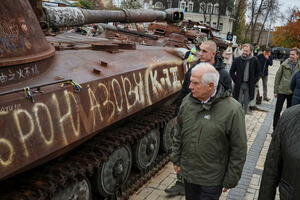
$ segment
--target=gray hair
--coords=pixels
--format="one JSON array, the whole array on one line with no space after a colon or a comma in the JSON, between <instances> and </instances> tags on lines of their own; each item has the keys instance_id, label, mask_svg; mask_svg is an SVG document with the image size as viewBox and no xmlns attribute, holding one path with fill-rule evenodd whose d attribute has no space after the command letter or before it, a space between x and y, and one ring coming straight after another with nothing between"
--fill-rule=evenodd
<instances>
[{"instance_id":1,"label":"gray hair","mask_svg":"<svg viewBox=\"0 0 300 200\"><path fill-rule=\"evenodd\" d=\"M215 67L211 65L212 64L205 62L207 63L203 63L197 64L193 69L192 67L192 72L198 71L200 70L204 71L204 72L202 76L202 83L206 84L213 83L215 88L216 89L218 85L220 74L219 76L219 72L215 69Z\"/></svg>"}]
</instances>

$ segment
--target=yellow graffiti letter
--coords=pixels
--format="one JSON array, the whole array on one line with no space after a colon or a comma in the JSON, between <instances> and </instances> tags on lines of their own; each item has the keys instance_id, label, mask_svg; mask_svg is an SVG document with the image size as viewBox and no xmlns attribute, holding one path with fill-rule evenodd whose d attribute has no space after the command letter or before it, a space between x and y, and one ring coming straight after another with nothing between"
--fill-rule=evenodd
<instances>
[{"instance_id":1,"label":"yellow graffiti letter","mask_svg":"<svg viewBox=\"0 0 300 200\"><path fill-rule=\"evenodd\" d=\"M19 109L14 111L14 117L16 125L20 135L20 139L24 147L24 153L27 158L29 155L29 153L26 144L26 140L33 134L34 130L34 122L31 115L25 110L23 109ZM23 129L22 129L19 117L20 114L22 114L22 112L24 117L20 118L23 119L28 118L27 122L29 122L29 129L27 133L23 133ZM25 120L22 120L22 124L26 123L25 122Z\"/></svg>"},{"instance_id":2,"label":"yellow graffiti letter","mask_svg":"<svg viewBox=\"0 0 300 200\"><path fill-rule=\"evenodd\" d=\"M47 145L49 145L53 143L54 136L54 132L52 118L49 110L47 106L43 103L36 103L33 108L33 111L35 115L35 118L37 122L37 126L41 135L42 138ZM49 130L47 127L45 128L46 132L50 134L49 138L46 137L43 130L42 126L42 124L47 123L48 121L49 125ZM41 121L38 114L39 114L39 110L43 110L42 109L46 111L43 116L42 119L42 123L41 125ZM48 119L45 119L46 118Z\"/></svg>"},{"instance_id":3,"label":"yellow graffiti letter","mask_svg":"<svg viewBox=\"0 0 300 200\"><path fill-rule=\"evenodd\" d=\"M8 156L6 160L3 160L0 156L0 164L4 166L5 167L11 164L13 160L13 156L14 150L12 145L7 139L1 138L0 140L0 144L4 144L3 145L7 146L7 147L9 151ZM1 149L3 149L2 147Z\"/></svg>"},{"instance_id":4,"label":"yellow graffiti letter","mask_svg":"<svg viewBox=\"0 0 300 200\"><path fill-rule=\"evenodd\" d=\"M112 86L113 93L114 95L115 101L117 108L117 109L120 113L122 110L123 101L123 97L121 87L119 83L116 79L113 79L111 84ZM115 84L118 88L118 91L120 99L120 100L117 98L115 87ZM120 103L118 102L120 101Z\"/></svg>"},{"instance_id":5,"label":"yellow graffiti letter","mask_svg":"<svg viewBox=\"0 0 300 200\"><path fill-rule=\"evenodd\" d=\"M98 112L99 116L101 121L103 121L103 117L101 111L101 107L96 98L94 93L91 89L90 87L88 90L88 91L90 102L90 110L93 116L92 119L93 117L93 130L95 130L96 122L96 113L94 112Z\"/></svg>"},{"instance_id":6,"label":"yellow graffiti letter","mask_svg":"<svg viewBox=\"0 0 300 200\"><path fill-rule=\"evenodd\" d=\"M172 72L173 80L173 85L174 89L179 89L181 88L181 84L179 80L178 79L178 69L177 67L174 67L170 68L170 70L171 74Z\"/></svg>"},{"instance_id":7,"label":"yellow graffiti letter","mask_svg":"<svg viewBox=\"0 0 300 200\"><path fill-rule=\"evenodd\" d=\"M142 76L140 72L139 73L139 82L137 82L136 78L135 73L133 74L134 80L135 83L138 88L138 94L139 94L137 98L137 101L143 104L144 106L145 102L144 87Z\"/></svg>"},{"instance_id":8,"label":"yellow graffiti letter","mask_svg":"<svg viewBox=\"0 0 300 200\"><path fill-rule=\"evenodd\" d=\"M101 87L103 87L104 90L106 95L105 95L106 97L104 103L103 101L103 106L107 106L105 105L110 104L112 107L112 111L110 117L108 119L109 122L114 115L115 113L115 107L114 103L110 100L109 99L109 93L107 88L106 85L102 84L104 83L99 83L98 85L99 89Z\"/></svg>"},{"instance_id":9,"label":"yellow graffiti letter","mask_svg":"<svg viewBox=\"0 0 300 200\"><path fill-rule=\"evenodd\" d=\"M163 90L162 86L161 85L157 80L157 70L154 70L154 74L153 76L153 71L150 71L150 77L152 85L153 93L157 96L155 97L159 97L159 92L162 92Z\"/></svg>"}]
</instances>

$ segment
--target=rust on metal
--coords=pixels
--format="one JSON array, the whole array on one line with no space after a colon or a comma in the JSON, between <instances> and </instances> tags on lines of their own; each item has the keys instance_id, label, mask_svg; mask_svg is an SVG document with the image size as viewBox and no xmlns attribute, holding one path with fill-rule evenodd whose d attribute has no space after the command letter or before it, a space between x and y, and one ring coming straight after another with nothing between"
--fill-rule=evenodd
<instances>
[{"instance_id":1,"label":"rust on metal","mask_svg":"<svg viewBox=\"0 0 300 200\"><path fill-rule=\"evenodd\" d=\"M167 21L173 23L179 22L183 20L183 12L179 9L168 9L164 11L157 11L146 9L134 9L112 10L88 10L75 7L49 7L45 6L44 10L47 20L51 27L81 26L87 24L97 23L118 22L123 22L127 23L134 22L144 22L163 21Z\"/></svg>"},{"instance_id":2,"label":"rust on metal","mask_svg":"<svg viewBox=\"0 0 300 200\"><path fill-rule=\"evenodd\" d=\"M96 75L100 75L101 74L101 70L94 68L93 69L93 73L98 74Z\"/></svg>"},{"instance_id":3,"label":"rust on metal","mask_svg":"<svg viewBox=\"0 0 300 200\"><path fill-rule=\"evenodd\" d=\"M119 43L118 45L120 49L135 50L136 50L136 44L134 43Z\"/></svg>"},{"instance_id":4,"label":"rust on metal","mask_svg":"<svg viewBox=\"0 0 300 200\"><path fill-rule=\"evenodd\" d=\"M103 51L117 50L119 49L119 45L117 44L110 44L98 43L94 43L91 45L93 50L105 50Z\"/></svg>"},{"instance_id":5,"label":"rust on metal","mask_svg":"<svg viewBox=\"0 0 300 200\"><path fill-rule=\"evenodd\" d=\"M7 121L11 122L0 127L0 132L5 134L0 137L1 146L0 157L0 179L10 176L21 171L36 162L46 160L47 156L56 152L60 152L66 147L71 148L73 143L77 144L94 134L96 130L100 130L143 109L171 96L180 90L186 69L182 67L182 60L166 52L164 48L143 47L139 46L136 51L123 49L117 56L103 51L97 51L89 49L60 51L56 53L55 59L50 64L52 70L39 78L25 84L29 87L54 80L63 74L65 79L72 79L82 87L79 93L74 92L74 85L66 85L62 88L57 84L43 87L44 92L34 94L35 103L24 101L25 95L23 91L1 96L0 107L0 121ZM90 72L89 64L92 68L99 60L99 56L103 62L110 61L110 67L102 67L101 72L101 77L94 73ZM13 85L4 87L1 91L14 89ZM72 35L72 39L83 36ZM81 63L90 63L84 67ZM92 44L99 39L95 38Z\"/></svg>"},{"instance_id":6,"label":"rust on metal","mask_svg":"<svg viewBox=\"0 0 300 200\"><path fill-rule=\"evenodd\" d=\"M100 65L104 67L107 67L108 65L108 63L103 61L100 61Z\"/></svg>"},{"instance_id":7,"label":"rust on metal","mask_svg":"<svg viewBox=\"0 0 300 200\"><path fill-rule=\"evenodd\" d=\"M49 45L44 36L39 26L39 24L33 12L24 13L25 10L32 9L28 1L25 1L21 3L16 3L15 1L3 0L0 6L0 49L0 67L7 66L23 64L42 60L50 57L54 55L55 51L53 47Z\"/></svg>"}]
</instances>

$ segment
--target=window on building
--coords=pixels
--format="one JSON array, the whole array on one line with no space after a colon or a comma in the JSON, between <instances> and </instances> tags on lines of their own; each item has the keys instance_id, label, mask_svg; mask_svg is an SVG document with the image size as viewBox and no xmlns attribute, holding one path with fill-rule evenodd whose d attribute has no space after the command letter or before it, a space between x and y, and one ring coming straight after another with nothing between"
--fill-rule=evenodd
<instances>
[{"instance_id":1,"label":"window on building","mask_svg":"<svg viewBox=\"0 0 300 200\"><path fill-rule=\"evenodd\" d=\"M200 21L200 24L203 24L203 21Z\"/></svg>"},{"instance_id":2,"label":"window on building","mask_svg":"<svg viewBox=\"0 0 300 200\"><path fill-rule=\"evenodd\" d=\"M208 14L212 13L212 7L213 7L211 3L207 4L207 12Z\"/></svg>"},{"instance_id":3,"label":"window on building","mask_svg":"<svg viewBox=\"0 0 300 200\"><path fill-rule=\"evenodd\" d=\"M172 0L167 0L167 6L168 8L172 8Z\"/></svg>"},{"instance_id":4,"label":"window on building","mask_svg":"<svg viewBox=\"0 0 300 200\"><path fill-rule=\"evenodd\" d=\"M206 6L206 4L204 3L200 3L199 13L204 13Z\"/></svg>"},{"instance_id":5,"label":"window on building","mask_svg":"<svg viewBox=\"0 0 300 200\"><path fill-rule=\"evenodd\" d=\"M154 4L154 7L157 9L164 9L164 6L162 2L158 1Z\"/></svg>"},{"instance_id":6,"label":"window on building","mask_svg":"<svg viewBox=\"0 0 300 200\"><path fill-rule=\"evenodd\" d=\"M209 26L210 25L210 21L208 21L205 23Z\"/></svg>"},{"instance_id":7,"label":"window on building","mask_svg":"<svg viewBox=\"0 0 300 200\"><path fill-rule=\"evenodd\" d=\"M193 5L194 3L193 2L189 2L188 5L188 10L186 11L191 12L193 11Z\"/></svg>"},{"instance_id":8,"label":"window on building","mask_svg":"<svg viewBox=\"0 0 300 200\"><path fill-rule=\"evenodd\" d=\"M217 15L219 14L219 4L215 4L214 7L214 14Z\"/></svg>"},{"instance_id":9,"label":"window on building","mask_svg":"<svg viewBox=\"0 0 300 200\"><path fill-rule=\"evenodd\" d=\"M180 7L181 11L183 8L185 11L186 7L186 2L184 1L180 1Z\"/></svg>"},{"instance_id":10,"label":"window on building","mask_svg":"<svg viewBox=\"0 0 300 200\"><path fill-rule=\"evenodd\" d=\"M222 31L223 29L223 23L219 23L219 30Z\"/></svg>"},{"instance_id":11,"label":"window on building","mask_svg":"<svg viewBox=\"0 0 300 200\"><path fill-rule=\"evenodd\" d=\"M213 22L213 28L217 28L217 26L216 22Z\"/></svg>"}]
</instances>

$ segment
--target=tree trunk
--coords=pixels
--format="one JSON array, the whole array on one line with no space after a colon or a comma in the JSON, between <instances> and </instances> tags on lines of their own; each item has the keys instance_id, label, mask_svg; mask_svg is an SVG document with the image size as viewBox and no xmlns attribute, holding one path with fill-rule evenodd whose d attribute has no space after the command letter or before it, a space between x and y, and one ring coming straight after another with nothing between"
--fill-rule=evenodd
<instances>
[{"instance_id":1,"label":"tree trunk","mask_svg":"<svg viewBox=\"0 0 300 200\"><path fill-rule=\"evenodd\" d=\"M261 28L258 36L256 44L257 43L258 44L260 40L261 35L264 28L266 22L268 18L269 14L271 8L268 8L264 21Z\"/></svg>"},{"instance_id":2,"label":"tree trunk","mask_svg":"<svg viewBox=\"0 0 300 200\"><path fill-rule=\"evenodd\" d=\"M247 38L247 33L248 35L249 30L252 26L253 25L254 17L255 13L253 12L255 12L256 0L252 0L251 3L251 19L250 23L247 28L245 32L245 37L243 38Z\"/></svg>"},{"instance_id":3,"label":"tree trunk","mask_svg":"<svg viewBox=\"0 0 300 200\"><path fill-rule=\"evenodd\" d=\"M221 8L220 0L216 1L218 2L219 8L218 12L217 25L217 27L218 31L220 27L219 26L221 13L220 15L220 6Z\"/></svg>"},{"instance_id":4,"label":"tree trunk","mask_svg":"<svg viewBox=\"0 0 300 200\"><path fill-rule=\"evenodd\" d=\"M256 14L254 23L252 27L250 41L253 42L254 40L254 35L256 27L258 17L260 16L262 11L262 7L264 0L261 0L261 2L257 11L257 14Z\"/></svg>"}]
</instances>

